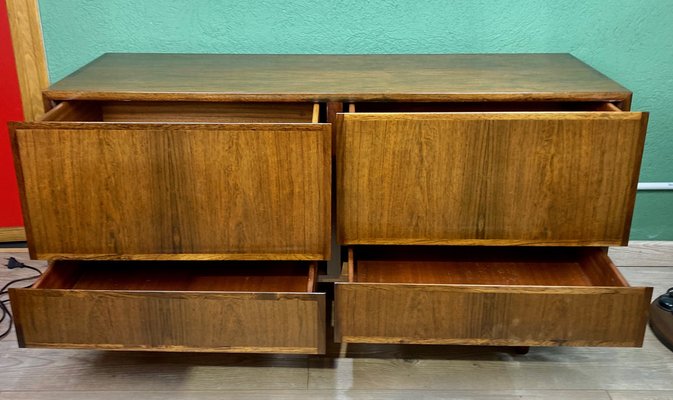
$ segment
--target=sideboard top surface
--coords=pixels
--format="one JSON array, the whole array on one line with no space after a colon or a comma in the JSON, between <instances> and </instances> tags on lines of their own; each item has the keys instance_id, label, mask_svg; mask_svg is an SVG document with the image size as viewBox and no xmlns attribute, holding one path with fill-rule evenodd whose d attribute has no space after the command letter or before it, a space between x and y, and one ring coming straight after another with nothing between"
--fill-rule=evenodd
<instances>
[{"instance_id":1,"label":"sideboard top surface","mask_svg":"<svg viewBox=\"0 0 673 400\"><path fill-rule=\"evenodd\" d=\"M268 55L107 53L45 90L46 97L55 100L163 100L234 101L504 101L539 100L617 101L628 100L631 94L628 90L569 54L462 54L440 55Z\"/></svg>"}]
</instances>

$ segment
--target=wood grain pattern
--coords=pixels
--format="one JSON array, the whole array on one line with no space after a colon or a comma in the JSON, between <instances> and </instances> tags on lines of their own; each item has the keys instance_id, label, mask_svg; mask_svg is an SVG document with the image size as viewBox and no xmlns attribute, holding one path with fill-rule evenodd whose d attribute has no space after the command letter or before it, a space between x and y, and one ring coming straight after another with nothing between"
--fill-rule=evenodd
<instances>
[{"instance_id":1,"label":"wood grain pattern","mask_svg":"<svg viewBox=\"0 0 673 400\"><path fill-rule=\"evenodd\" d=\"M593 285L604 286L629 286L628 282L621 274L613 262L607 255L607 249L586 248L581 250L579 263L583 266L584 273L588 276Z\"/></svg>"},{"instance_id":2,"label":"wood grain pattern","mask_svg":"<svg viewBox=\"0 0 673 400\"><path fill-rule=\"evenodd\" d=\"M495 101L542 100L622 101L630 97L629 91L568 54L529 54L377 55L264 55L106 54L49 88L45 93L50 99L71 100L197 100L272 101L481 101L486 99Z\"/></svg>"},{"instance_id":3,"label":"wood grain pattern","mask_svg":"<svg viewBox=\"0 0 673 400\"><path fill-rule=\"evenodd\" d=\"M594 257L594 252L603 253L598 249L586 249L586 254L584 249L505 247L500 248L482 247L475 249L474 247L400 246L389 247L376 246L360 248L355 252L349 248L349 254L357 253L357 260L349 259L349 263L357 265L353 269L353 282L382 283L498 285L573 286L628 286L617 281L614 270L605 262L595 269L601 269L602 276L594 272L589 257Z\"/></svg>"},{"instance_id":4,"label":"wood grain pattern","mask_svg":"<svg viewBox=\"0 0 673 400\"><path fill-rule=\"evenodd\" d=\"M331 187L330 126L314 124L208 124L204 125L174 124L47 123L17 124L12 135L27 227L32 256L36 258L201 259L328 259L330 251L330 197Z\"/></svg>"},{"instance_id":5,"label":"wood grain pattern","mask_svg":"<svg viewBox=\"0 0 673 400\"><path fill-rule=\"evenodd\" d=\"M341 102L328 102L326 105L326 118L327 122L332 124L332 135L333 151L332 149L333 157L336 153L336 136L337 132L336 119L337 113L343 112L343 108L344 104Z\"/></svg>"},{"instance_id":6,"label":"wood grain pattern","mask_svg":"<svg viewBox=\"0 0 673 400\"><path fill-rule=\"evenodd\" d=\"M343 244L394 244L589 245L598 246L626 244L644 139L647 114L622 112L522 113L385 113L341 114L340 129L337 141L337 212L339 241Z\"/></svg>"},{"instance_id":7,"label":"wood grain pattern","mask_svg":"<svg viewBox=\"0 0 673 400\"><path fill-rule=\"evenodd\" d=\"M582 102L574 101L506 101L459 102L361 102L349 104L348 113L405 113L418 112L422 113L449 112L536 112L545 111L549 112L570 111L604 111L617 112L622 111L611 103L586 101Z\"/></svg>"},{"instance_id":8,"label":"wood grain pattern","mask_svg":"<svg viewBox=\"0 0 673 400\"><path fill-rule=\"evenodd\" d=\"M310 271L316 267L307 264L271 263L252 265L212 263L195 263L188 265L173 263L105 263L60 261L53 264L34 289L12 289L10 294L20 345L30 347L60 347L140 350L297 353L310 354L325 352L324 294L307 292Z\"/></svg>"},{"instance_id":9,"label":"wood grain pattern","mask_svg":"<svg viewBox=\"0 0 673 400\"><path fill-rule=\"evenodd\" d=\"M323 294L210 293L149 292L137 291L12 289L11 296L19 340L22 347L95 348L113 350L209 351L216 352L256 352L318 354L324 346L324 321L318 324L319 308L325 306Z\"/></svg>"},{"instance_id":10,"label":"wood grain pattern","mask_svg":"<svg viewBox=\"0 0 673 400\"><path fill-rule=\"evenodd\" d=\"M0 227L0 242L10 242L25 241L26 239L25 231L24 227Z\"/></svg>"},{"instance_id":11,"label":"wood grain pattern","mask_svg":"<svg viewBox=\"0 0 673 400\"><path fill-rule=\"evenodd\" d=\"M37 0L7 0L8 15L12 34L12 40L21 94L23 112L26 120L35 120L46 110L42 92L49 84L43 41L38 2Z\"/></svg>"},{"instance_id":12,"label":"wood grain pattern","mask_svg":"<svg viewBox=\"0 0 673 400\"><path fill-rule=\"evenodd\" d=\"M205 122L232 123L250 123L257 122L268 123L319 122L314 119L315 105L311 103L240 103L174 102L104 102L100 104L103 121L108 122Z\"/></svg>"},{"instance_id":13,"label":"wood grain pattern","mask_svg":"<svg viewBox=\"0 0 673 400\"><path fill-rule=\"evenodd\" d=\"M673 353L667 349L647 330L643 348L605 348L545 347L534 348L526 355L514 355L509 349L500 347L375 344L332 345L327 355L317 357L238 354L88 351L49 349L18 349L13 334L0 342L0 399L126 399L140 397L144 399L297 398L327 398L402 399L415 398L508 399L606 399L606 389L616 399L669 399L673 394L671 389ZM668 266L620 268L632 284L639 286L656 286L655 293L662 293L673 279L670 257ZM44 262L29 260L26 249L0 249L0 266L10 255L37 267ZM4 282L33 273L28 271L0 268L0 281ZM658 247L667 250L667 242L648 242L647 250L663 263ZM643 257L632 250L623 254L622 263L634 265Z\"/></svg>"},{"instance_id":14,"label":"wood grain pattern","mask_svg":"<svg viewBox=\"0 0 673 400\"><path fill-rule=\"evenodd\" d=\"M311 277L315 274L315 265L305 262L283 262L263 261L238 262L192 261L186 262L154 261L70 261L60 260L52 263L42 279L32 286L37 289L119 290L223 292L221 291L244 292L314 292Z\"/></svg>"},{"instance_id":15,"label":"wood grain pattern","mask_svg":"<svg viewBox=\"0 0 673 400\"><path fill-rule=\"evenodd\" d=\"M647 313L646 307L651 295L651 288L594 288L586 290L573 288L515 288L484 286L477 288L466 286L446 286L356 283L352 284L336 283L336 301L338 333L337 341L351 343L394 343L528 346L641 346L644 332L643 315Z\"/></svg>"},{"instance_id":16,"label":"wood grain pattern","mask_svg":"<svg viewBox=\"0 0 673 400\"><path fill-rule=\"evenodd\" d=\"M525 249L495 249L483 248L478 251L463 249L443 254L444 259L437 260L434 254L418 261L400 260L393 253L385 263L385 255L370 258L366 252L355 252L355 283L335 283L335 340L350 343L394 343L535 346L641 346L652 287L607 286L602 276L598 282L594 272L587 274L583 269L596 267L586 266L589 249L550 250L547 254L546 264L542 257L546 250L529 249L534 253L528 256ZM607 275L614 267L607 264L602 266ZM602 253L601 248L592 251Z\"/></svg>"},{"instance_id":17,"label":"wood grain pattern","mask_svg":"<svg viewBox=\"0 0 673 400\"><path fill-rule=\"evenodd\" d=\"M316 262L311 262L308 266L307 282L304 285L307 292L315 292L317 287L318 275L318 267Z\"/></svg>"}]
</instances>

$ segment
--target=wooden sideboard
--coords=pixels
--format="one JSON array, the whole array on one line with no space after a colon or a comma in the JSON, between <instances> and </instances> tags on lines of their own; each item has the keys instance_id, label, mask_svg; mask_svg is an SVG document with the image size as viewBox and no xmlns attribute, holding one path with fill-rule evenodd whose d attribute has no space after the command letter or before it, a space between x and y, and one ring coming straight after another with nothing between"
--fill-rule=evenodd
<instances>
[{"instance_id":1,"label":"wooden sideboard","mask_svg":"<svg viewBox=\"0 0 673 400\"><path fill-rule=\"evenodd\" d=\"M51 260L47 272L33 288L10 291L20 346L185 351L324 353L329 302L317 289L318 275L326 261L343 259L345 267L334 292L335 340L350 343L406 343L535 346L641 346L652 288L630 287L607 256L606 246L627 245L648 114L630 111L631 92L567 54L488 55L230 55L106 54L44 91L51 108L40 120L10 126L31 257Z\"/></svg>"}]
</instances>

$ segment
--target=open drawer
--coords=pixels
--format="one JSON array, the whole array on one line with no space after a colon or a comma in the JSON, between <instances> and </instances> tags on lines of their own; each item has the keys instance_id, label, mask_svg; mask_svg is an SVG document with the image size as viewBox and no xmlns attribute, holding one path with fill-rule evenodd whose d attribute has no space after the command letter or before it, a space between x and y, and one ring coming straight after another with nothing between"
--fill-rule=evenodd
<instances>
[{"instance_id":1,"label":"open drawer","mask_svg":"<svg viewBox=\"0 0 673 400\"><path fill-rule=\"evenodd\" d=\"M414 246L358 247L349 248L349 283L336 283L335 296L335 337L337 341L352 343L401 343L533 346L642 346L652 287L630 287L601 248L434 247Z\"/></svg>"},{"instance_id":2,"label":"open drawer","mask_svg":"<svg viewBox=\"0 0 673 400\"><path fill-rule=\"evenodd\" d=\"M338 242L346 245L375 244L590 246L626 245L628 239L647 122L647 113L622 111L611 103L522 102L518 103L362 103L350 107L350 112L337 115L336 177Z\"/></svg>"},{"instance_id":3,"label":"open drawer","mask_svg":"<svg viewBox=\"0 0 673 400\"><path fill-rule=\"evenodd\" d=\"M31 258L45 259L229 259L326 260L330 251L331 157L330 124L318 124L319 105L306 103L90 102L63 102L47 113L42 121L13 124L11 133Z\"/></svg>"},{"instance_id":4,"label":"open drawer","mask_svg":"<svg viewBox=\"0 0 673 400\"><path fill-rule=\"evenodd\" d=\"M263 262L105 261L54 261L32 289L9 289L19 343L23 347L52 347L133 350L287 353L321 354L325 348L325 294L315 293L316 277L316 263L298 262Z\"/></svg>"}]
</instances>

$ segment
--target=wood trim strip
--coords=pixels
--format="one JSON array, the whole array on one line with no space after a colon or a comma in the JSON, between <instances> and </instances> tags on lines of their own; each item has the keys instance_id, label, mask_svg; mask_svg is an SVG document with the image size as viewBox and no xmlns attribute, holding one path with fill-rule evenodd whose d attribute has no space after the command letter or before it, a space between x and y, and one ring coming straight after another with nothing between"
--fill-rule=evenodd
<instances>
[{"instance_id":1,"label":"wood trim strip","mask_svg":"<svg viewBox=\"0 0 673 400\"><path fill-rule=\"evenodd\" d=\"M309 293L315 292L316 288L317 272L317 262L313 262L309 264L308 269L307 290L308 294Z\"/></svg>"},{"instance_id":2,"label":"wood trim strip","mask_svg":"<svg viewBox=\"0 0 673 400\"><path fill-rule=\"evenodd\" d=\"M243 130L256 131L260 130L295 131L320 131L327 127L331 128L330 124L320 123L315 124L309 123L185 123L181 122L169 123L153 123L137 122L133 123L95 122L65 122L57 121L53 122L45 121L39 121L37 122L24 122L20 123L10 122L8 127L18 129L58 129L71 130L80 129L91 130L95 129L104 130L130 130L137 129L180 130L194 128L205 130L209 129L214 130Z\"/></svg>"},{"instance_id":3,"label":"wood trim strip","mask_svg":"<svg viewBox=\"0 0 673 400\"><path fill-rule=\"evenodd\" d=\"M378 289L394 291L399 290L419 290L428 292L451 293L486 294L520 294L545 295L627 295L639 292L645 293L649 287L592 286L530 286L508 285L477 285L455 284L434 284L412 283L390 283L351 282L347 283L336 283L339 285L349 285L366 289Z\"/></svg>"},{"instance_id":4,"label":"wood trim strip","mask_svg":"<svg viewBox=\"0 0 673 400\"><path fill-rule=\"evenodd\" d=\"M38 4L38 0L7 0L7 6L13 45L21 94L24 116L27 121L38 119L45 111L45 104L42 91L49 86L49 81Z\"/></svg>"},{"instance_id":5,"label":"wood trim strip","mask_svg":"<svg viewBox=\"0 0 673 400\"><path fill-rule=\"evenodd\" d=\"M23 166L19 152L16 124L12 123L9 123L9 132L10 142L14 163L20 202L25 231L25 235L29 253L31 259L37 259L35 251L34 242L32 234L32 226L30 220L30 214L28 208L28 202L25 195L25 183L23 171Z\"/></svg>"},{"instance_id":6,"label":"wood trim strip","mask_svg":"<svg viewBox=\"0 0 673 400\"><path fill-rule=\"evenodd\" d=\"M613 246L622 246L621 239L607 240L554 240L550 241L538 240L493 239L448 239L444 240L424 239L389 239L373 238L343 239L343 232L339 238L341 245L445 245L468 246L474 245L479 246L580 246L594 246L598 247Z\"/></svg>"},{"instance_id":7,"label":"wood trim strip","mask_svg":"<svg viewBox=\"0 0 673 400\"><path fill-rule=\"evenodd\" d=\"M607 111L618 112L622 112L622 110L612 103L605 103L603 104L604 108L600 110L603 111Z\"/></svg>"},{"instance_id":8,"label":"wood trim strip","mask_svg":"<svg viewBox=\"0 0 673 400\"><path fill-rule=\"evenodd\" d=\"M481 111L477 112L440 112L418 113L344 113L344 121L352 120L356 121L379 120L462 120L565 120L569 119L590 120L594 119L609 120L647 120L646 112L624 112L618 113L610 111L560 111L556 112L542 111L526 111L496 112Z\"/></svg>"},{"instance_id":9,"label":"wood trim strip","mask_svg":"<svg viewBox=\"0 0 673 400\"><path fill-rule=\"evenodd\" d=\"M302 261L322 261L327 257L323 254L297 253L188 253L170 254L166 253L152 254L91 254L69 253L38 253L30 258L45 260L133 260L141 261L146 260L152 261L153 260L161 261L168 260L229 260L252 261L256 260L265 261L291 261L295 260Z\"/></svg>"},{"instance_id":10,"label":"wood trim strip","mask_svg":"<svg viewBox=\"0 0 673 400\"><path fill-rule=\"evenodd\" d=\"M241 347L237 346L216 348L206 348L187 346L132 346L112 344L88 344L66 343L50 343L28 342L20 342L19 348L72 349L92 349L116 351L144 351L155 352L159 351L166 352L188 352L211 353L259 353L282 354L324 354L324 345L321 349L320 344L316 347Z\"/></svg>"},{"instance_id":11,"label":"wood trim strip","mask_svg":"<svg viewBox=\"0 0 673 400\"><path fill-rule=\"evenodd\" d=\"M316 331L317 345L316 354L326 354L327 329L327 325L330 321L327 321L327 302L325 294L320 293L316 298L317 302L316 325Z\"/></svg>"},{"instance_id":12,"label":"wood trim strip","mask_svg":"<svg viewBox=\"0 0 673 400\"><path fill-rule=\"evenodd\" d=\"M26 241L26 236L25 229L22 227L0 227L0 242L9 242Z\"/></svg>"},{"instance_id":13,"label":"wood trim strip","mask_svg":"<svg viewBox=\"0 0 673 400\"><path fill-rule=\"evenodd\" d=\"M276 93L244 94L189 92L165 92L159 93L114 91L98 92L76 92L64 90L45 90L45 96L51 100L89 100L142 101L230 101L253 102L299 102L384 101L407 101L411 102L422 101L426 102L511 101L597 101L620 102L624 101L627 95L623 92L575 92L567 94L543 93L467 93L463 94L453 93L394 93L382 95L381 93L359 93L355 94L335 93Z\"/></svg>"},{"instance_id":14,"label":"wood trim strip","mask_svg":"<svg viewBox=\"0 0 673 400\"><path fill-rule=\"evenodd\" d=\"M564 345L565 346L616 347L641 347L642 343L638 346L638 342L630 341L604 341L576 340L569 343L559 344L559 342L554 340L530 340L508 339L484 339L480 338L452 339L420 339L413 337L381 337L359 336L342 336L340 340L344 343L390 344L398 344L402 343L409 344L436 345L463 345L486 346L534 346L547 347Z\"/></svg>"},{"instance_id":15,"label":"wood trim strip","mask_svg":"<svg viewBox=\"0 0 673 400\"><path fill-rule=\"evenodd\" d=\"M627 212L625 220L622 238L623 238L621 245L624 246L628 245L635 205L638 183L643 156L644 148L649 117L649 112L641 112L641 122L638 142L635 148L630 149L635 158L635 162L632 171L631 184L629 189L630 197L626 208Z\"/></svg>"}]
</instances>

